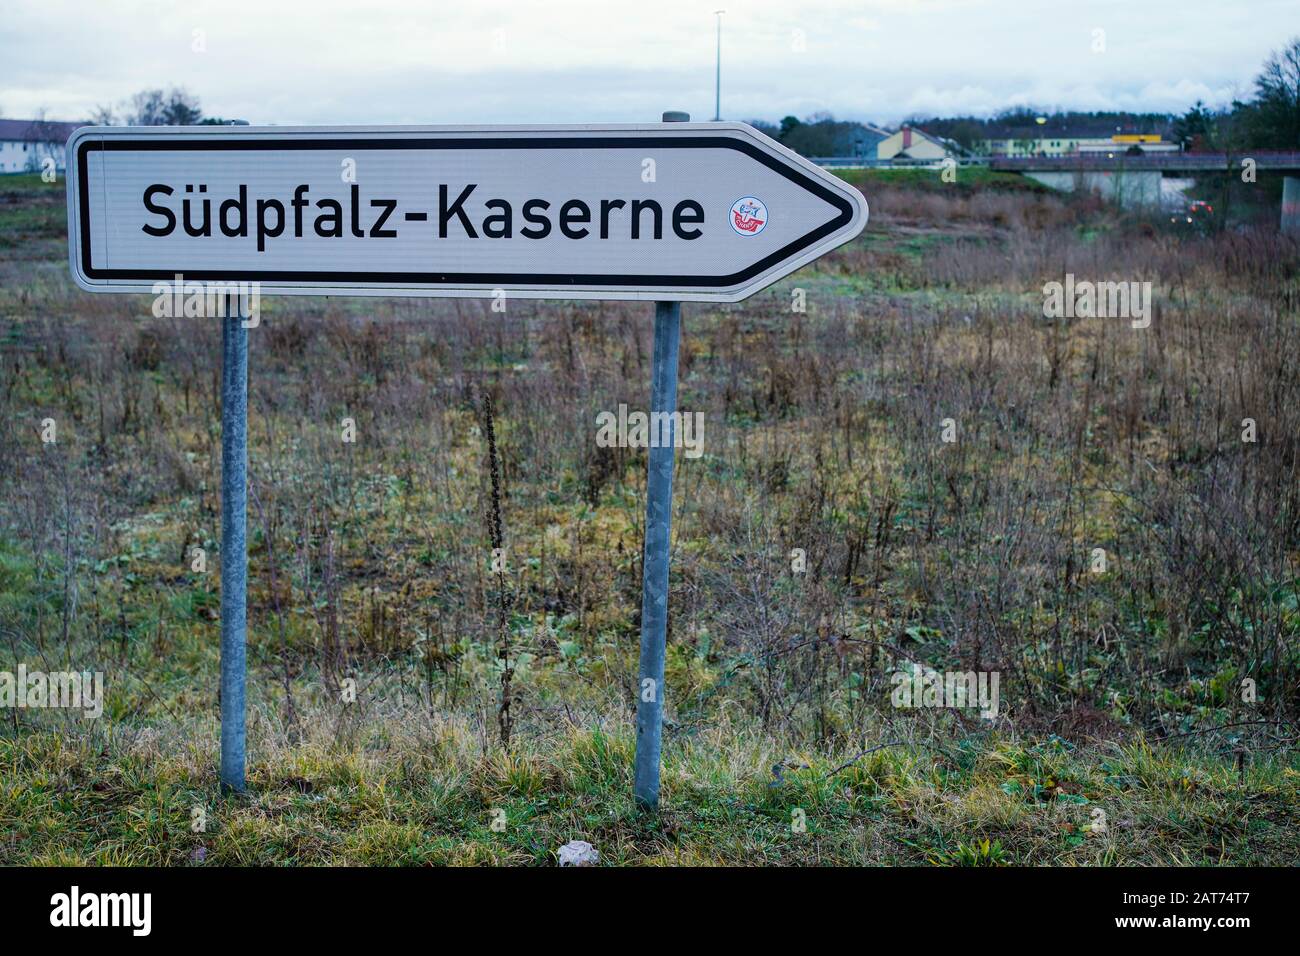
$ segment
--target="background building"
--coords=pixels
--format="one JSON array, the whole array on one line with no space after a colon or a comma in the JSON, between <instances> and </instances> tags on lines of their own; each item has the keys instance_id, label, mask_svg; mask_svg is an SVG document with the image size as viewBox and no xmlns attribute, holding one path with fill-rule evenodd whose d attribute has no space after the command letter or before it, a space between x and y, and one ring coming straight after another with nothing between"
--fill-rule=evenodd
<instances>
[{"instance_id":1,"label":"background building","mask_svg":"<svg viewBox=\"0 0 1300 956\"><path fill-rule=\"evenodd\" d=\"M903 126L899 131L889 136L877 145L877 158L883 160L940 160L946 157L960 154L960 147L950 140L929 134L922 130L911 126Z\"/></svg>"},{"instance_id":2,"label":"background building","mask_svg":"<svg viewBox=\"0 0 1300 956\"><path fill-rule=\"evenodd\" d=\"M1178 151L1177 143L1167 141L1162 132L1147 132L1141 133L1119 129L1109 124L1058 126L1049 123L1026 126L995 126L988 129L984 138L975 143L976 152L982 155L1015 158L1038 157L1065 157L1091 152L1123 152L1135 146L1145 152Z\"/></svg>"},{"instance_id":3,"label":"background building","mask_svg":"<svg viewBox=\"0 0 1300 956\"><path fill-rule=\"evenodd\" d=\"M49 121L41 119L0 119L0 173L36 172L41 170L43 162L47 157L54 160L56 169L63 170L65 165L65 145L74 130L86 124L81 123Z\"/></svg>"}]
</instances>

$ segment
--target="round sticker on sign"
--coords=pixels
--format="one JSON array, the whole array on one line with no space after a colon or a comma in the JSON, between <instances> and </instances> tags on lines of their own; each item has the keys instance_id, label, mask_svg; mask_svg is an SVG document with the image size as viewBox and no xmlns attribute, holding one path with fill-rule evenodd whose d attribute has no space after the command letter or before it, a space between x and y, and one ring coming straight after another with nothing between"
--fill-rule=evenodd
<instances>
[{"instance_id":1,"label":"round sticker on sign","mask_svg":"<svg viewBox=\"0 0 1300 956\"><path fill-rule=\"evenodd\" d=\"M761 200L751 196L747 196L736 201L731 208L731 226L736 233L742 236L750 237L761 233L768 223L768 211L766 206Z\"/></svg>"}]
</instances>

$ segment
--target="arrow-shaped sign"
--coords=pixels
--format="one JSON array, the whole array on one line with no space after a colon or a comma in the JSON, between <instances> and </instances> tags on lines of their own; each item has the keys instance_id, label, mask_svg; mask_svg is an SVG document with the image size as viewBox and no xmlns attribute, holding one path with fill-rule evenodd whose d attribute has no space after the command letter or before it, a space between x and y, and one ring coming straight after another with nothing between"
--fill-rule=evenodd
<instances>
[{"instance_id":1,"label":"arrow-shaped sign","mask_svg":"<svg viewBox=\"0 0 1300 956\"><path fill-rule=\"evenodd\" d=\"M513 296L737 302L862 232L868 205L858 191L743 123L667 123L650 125L510 127L294 127L82 128L68 143L70 253L76 282L89 291L148 292L162 281L258 282L263 293L345 295L491 296L502 290Z\"/></svg>"}]
</instances>

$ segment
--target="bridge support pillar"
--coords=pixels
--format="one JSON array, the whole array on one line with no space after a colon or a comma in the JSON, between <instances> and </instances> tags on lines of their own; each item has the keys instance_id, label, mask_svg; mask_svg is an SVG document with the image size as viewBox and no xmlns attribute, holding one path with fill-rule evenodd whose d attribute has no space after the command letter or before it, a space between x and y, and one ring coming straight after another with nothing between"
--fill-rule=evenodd
<instances>
[{"instance_id":1,"label":"bridge support pillar","mask_svg":"<svg viewBox=\"0 0 1300 956\"><path fill-rule=\"evenodd\" d=\"M1300 236L1300 177L1285 176L1282 201L1280 229L1282 233Z\"/></svg>"}]
</instances>

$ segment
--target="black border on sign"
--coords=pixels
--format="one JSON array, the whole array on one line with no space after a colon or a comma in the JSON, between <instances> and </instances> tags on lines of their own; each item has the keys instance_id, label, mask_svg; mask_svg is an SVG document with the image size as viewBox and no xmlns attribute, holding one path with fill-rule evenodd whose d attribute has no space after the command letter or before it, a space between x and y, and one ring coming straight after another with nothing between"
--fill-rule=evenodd
<instances>
[{"instance_id":1,"label":"black border on sign","mask_svg":"<svg viewBox=\"0 0 1300 956\"><path fill-rule=\"evenodd\" d=\"M363 138L236 140L88 138L78 147L79 224L83 275L90 279L170 280L178 272L194 280L363 283L381 285L453 285L457 284L634 287L650 286L724 288L734 287L793 257L853 220L853 204L811 177L744 140L715 136L682 137L606 136L581 137L437 138ZM465 149L646 148L663 149L729 148L742 152L837 208L839 215L740 272L724 276L489 273L428 273L273 271L154 269L95 269L90 262L90 237L87 154L92 151L194 150L199 151L291 149L317 150L352 149Z\"/></svg>"}]
</instances>

